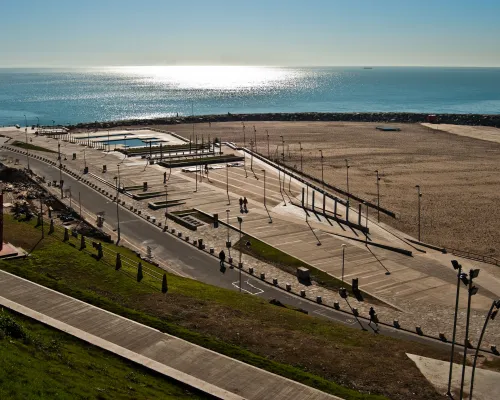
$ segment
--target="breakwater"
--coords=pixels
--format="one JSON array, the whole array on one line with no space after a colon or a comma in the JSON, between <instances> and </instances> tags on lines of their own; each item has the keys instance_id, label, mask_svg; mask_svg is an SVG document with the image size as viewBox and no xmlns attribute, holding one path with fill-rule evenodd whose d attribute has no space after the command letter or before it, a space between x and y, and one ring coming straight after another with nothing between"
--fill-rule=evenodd
<instances>
[{"instance_id":1,"label":"breakwater","mask_svg":"<svg viewBox=\"0 0 500 400\"><path fill-rule=\"evenodd\" d=\"M427 122L427 113L417 113L395 112L387 113L383 112L379 113L319 113L305 112L303 113L276 113L228 114L172 117L149 119L138 119L122 120L102 122L97 121L90 123L81 123L71 126L74 128L95 128L106 129L121 126L169 125L188 123L226 122L277 121L334 121L343 122L412 123L416 123ZM478 125L495 127L500 128L500 114L436 114L437 120L441 123L463 125Z\"/></svg>"}]
</instances>

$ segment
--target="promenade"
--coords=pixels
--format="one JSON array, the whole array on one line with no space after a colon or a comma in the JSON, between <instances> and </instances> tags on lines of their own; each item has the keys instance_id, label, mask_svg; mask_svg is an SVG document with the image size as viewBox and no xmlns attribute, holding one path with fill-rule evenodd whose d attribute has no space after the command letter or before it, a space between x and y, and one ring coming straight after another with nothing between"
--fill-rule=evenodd
<instances>
[{"instance_id":1,"label":"promenade","mask_svg":"<svg viewBox=\"0 0 500 400\"><path fill-rule=\"evenodd\" d=\"M233 359L101 309L0 270L0 305L8 308L75 336L92 344L138 363L209 394L216 398L235 400L245 399L266 400L287 400L293 398L308 400L339 399L339 398Z\"/></svg>"}]
</instances>

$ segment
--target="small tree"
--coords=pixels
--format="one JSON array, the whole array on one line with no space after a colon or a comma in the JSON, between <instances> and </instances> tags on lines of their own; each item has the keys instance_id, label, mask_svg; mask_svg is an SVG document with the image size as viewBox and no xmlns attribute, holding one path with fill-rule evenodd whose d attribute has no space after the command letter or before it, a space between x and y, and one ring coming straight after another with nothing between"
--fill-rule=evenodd
<instances>
[{"instance_id":1,"label":"small tree","mask_svg":"<svg viewBox=\"0 0 500 400\"><path fill-rule=\"evenodd\" d=\"M142 265L142 264L140 261L138 265L137 280L139 282L141 282L143 278Z\"/></svg>"},{"instance_id":2,"label":"small tree","mask_svg":"<svg viewBox=\"0 0 500 400\"><path fill-rule=\"evenodd\" d=\"M167 293L168 289L167 278L166 274L163 275L162 286L162 293Z\"/></svg>"}]
</instances>

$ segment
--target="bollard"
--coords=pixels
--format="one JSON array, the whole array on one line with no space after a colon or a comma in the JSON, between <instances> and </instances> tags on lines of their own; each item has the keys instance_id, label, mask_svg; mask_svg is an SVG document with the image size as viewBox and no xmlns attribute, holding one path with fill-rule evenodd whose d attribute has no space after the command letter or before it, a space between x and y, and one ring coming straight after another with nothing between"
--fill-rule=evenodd
<instances>
[{"instance_id":1,"label":"bollard","mask_svg":"<svg viewBox=\"0 0 500 400\"><path fill-rule=\"evenodd\" d=\"M302 289L300 292L301 297L306 297L306 293L305 290Z\"/></svg>"},{"instance_id":2,"label":"bollard","mask_svg":"<svg viewBox=\"0 0 500 400\"><path fill-rule=\"evenodd\" d=\"M265 280L265 273L260 273L260 278L261 280Z\"/></svg>"},{"instance_id":3,"label":"bollard","mask_svg":"<svg viewBox=\"0 0 500 400\"><path fill-rule=\"evenodd\" d=\"M182 233L180 230L177 234L178 237L181 238L182 238Z\"/></svg>"},{"instance_id":4,"label":"bollard","mask_svg":"<svg viewBox=\"0 0 500 400\"><path fill-rule=\"evenodd\" d=\"M335 301L334 304L334 309L339 310L340 308L340 303L337 301Z\"/></svg>"},{"instance_id":5,"label":"bollard","mask_svg":"<svg viewBox=\"0 0 500 400\"><path fill-rule=\"evenodd\" d=\"M400 329L400 325L398 320L396 319L393 320L393 325L395 328Z\"/></svg>"},{"instance_id":6,"label":"bollard","mask_svg":"<svg viewBox=\"0 0 500 400\"><path fill-rule=\"evenodd\" d=\"M231 257L229 257L228 261L231 266L233 265L233 258Z\"/></svg>"},{"instance_id":7,"label":"bollard","mask_svg":"<svg viewBox=\"0 0 500 400\"><path fill-rule=\"evenodd\" d=\"M490 348L493 353L493 354L498 355L500 354L497 349L497 346L493 344L490 347Z\"/></svg>"},{"instance_id":8,"label":"bollard","mask_svg":"<svg viewBox=\"0 0 500 400\"><path fill-rule=\"evenodd\" d=\"M287 291L290 292L291 290L291 284L287 283L286 284L285 286Z\"/></svg>"},{"instance_id":9,"label":"bollard","mask_svg":"<svg viewBox=\"0 0 500 400\"><path fill-rule=\"evenodd\" d=\"M278 279L277 278L273 278L273 285L276 286L277 286L278 282Z\"/></svg>"},{"instance_id":10,"label":"bollard","mask_svg":"<svg viewBox=\"0 0 500 400\"><path fill-rule=\"evenodd\" d=\"M210 247L209 252L209 253L213 255L215 251L213 247Z\"/></svg>"},{"instance_id":11,"label":"bollard","mask_svg":"<svg viewBox=\"0 0 500 400\"><path fill-rule=\"evenodd\" d=\"M249 273L253 275L254 271L254 268L253 267L249 267Z\"/></svg>"},{"instance_id":12,"label":"bollard","mask_svg":"<svg viewBox=\"0 0 500 400\"><path fill-rule=\"evenodd\" d=\"M64 232L64 236L63 241L68 241L69 239L69 232L68 228L65 228Z\"/></svg>"},{"instance_id":13,"label":"bollard","mask_svg":"<svg viewBox=\"0 0 500 400\"><path fill-rule=\"evenodd\" d=\"M151 218L152 223L156 223L156 218L154 217Z\"/></svg>"},{"instance_id":14,"label":"bollard","mask_svg":"<svg viewBox=\"0 0 500 400\"><path fill-rule=\"evenodd\" d=\"M81 239L80 250L82 250L86 248L85 238L84 235L81 235Z\"/></svg>"},{"instance_id":15,"label":"bollard","mask_svg":"<svg viewBox=\"0 0 500 400\"><path fill-rule=\"evenodd\" d=\"M317 296L316 300L317 302L317 303L321 304L322 302L322 297L321 296Z\"/></svg>"},{"instance_id":16,"label":"bollard","mask_svg":"<svg viewBox=\"0 0 500 400\"><path fill-rule=\"evenodd\" d=\"M168 228L169 227L165 226L163 228L163 232L166 232Z\"/></svg>"},{"instance_id":17,"label":"bollard","mask_svg":"<svg viewBox=\"0 0 500 400\"><path fill-rule=\"evenodd\" d=\"M176 232L176 229L175 228L171 228L171 233L175 234L174 233Z\"/></svg>"},{"instance_id":18,"label":"bollard","mask_svg":"<svg viewBox=\"0 0 500 400\"><path fill-rule=\"evenodd\" d=\"M238 263L238 268L241 269L243 268L243 263L241 262Z\"/></svg>"},{"instance_id":19,"label":"bollard","mask_svg":"<svg viewBox=\"0 0 500 400\"><path fill-rule=\"evenodd\" d=\"M150 216L148 214L146 217L147 220L150 220Z\"/></svg>"},{"instance_id":20,"label":"bollard","mask_svg":"<svg viewBox=\"0 0 500 400\"><path fill-rule=\"evenodd\" d=\"M470 342L470 338L468 338L466 342L467 346L469 349L473 349L474 347L471 341Z\"/></svg>"},{"instance_id":21,"label":"bollard","mask_svg":"<svg viewBox=\"0 0 500 400\"><path fill-rule=\"evenodd\" d=\"M421 336L423 335L423 330L422 332L421 326L416 326L416 333Z\"/></svg>"},{"instance_id":22,"label":"bollard","mask_svg":"<svg viewBox=\"0 0 500 400\"><path fill-rule=\"evenodd\" d=\"M358 317L359 315L359 314L358 310L355 306L352 310L354 316Z\"/></svg>"},{"instance_id":23,"label":"bollard","mask_svg":"<svg viewBox=\"0 0 500 400\"><path fill-rule=\"evenodd\" d=\"M190 238L189 236L185 236L185 241L188 242L189 242Z\"/></svg>"},{"instance_id":24,"label":"bollard","mask_svg":"<svg viewBox=\"0 0 500 400\"><path fill-rule=\"evenodd\" d=\"M447 342L447 339L444 333L440 332L439 335L439 339L444 342Z\"/></svg>"},{"instance_id":25,"label":"bollard","mask_svg":"<svg viewBox=\"0 0 500 400\"><path fill-rule=\"evenodd\" d=\"M54 222L52 218L50 221L50 223L49 232L47 233L52 234L54 231Z\"/></svg>"}]
</instances>

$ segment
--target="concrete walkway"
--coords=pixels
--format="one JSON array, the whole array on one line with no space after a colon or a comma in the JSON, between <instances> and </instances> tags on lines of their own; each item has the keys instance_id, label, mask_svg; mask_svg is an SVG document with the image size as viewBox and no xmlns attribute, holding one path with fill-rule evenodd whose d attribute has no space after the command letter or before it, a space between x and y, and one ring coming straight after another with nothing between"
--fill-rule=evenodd
<instances>
[{"instance_id":1,"label":"concrete walkway","mask_svg":"<svg viewBox=\"0 0 500 400\"><path fill-rule=\"evenodd\" d=\"M4 306L112 352L221 399L254 399L265 400L294 399L317 400L339 398L225 356L96 307L3 271L0 271L0 304Z\"/></svg>"}]
</instances>

